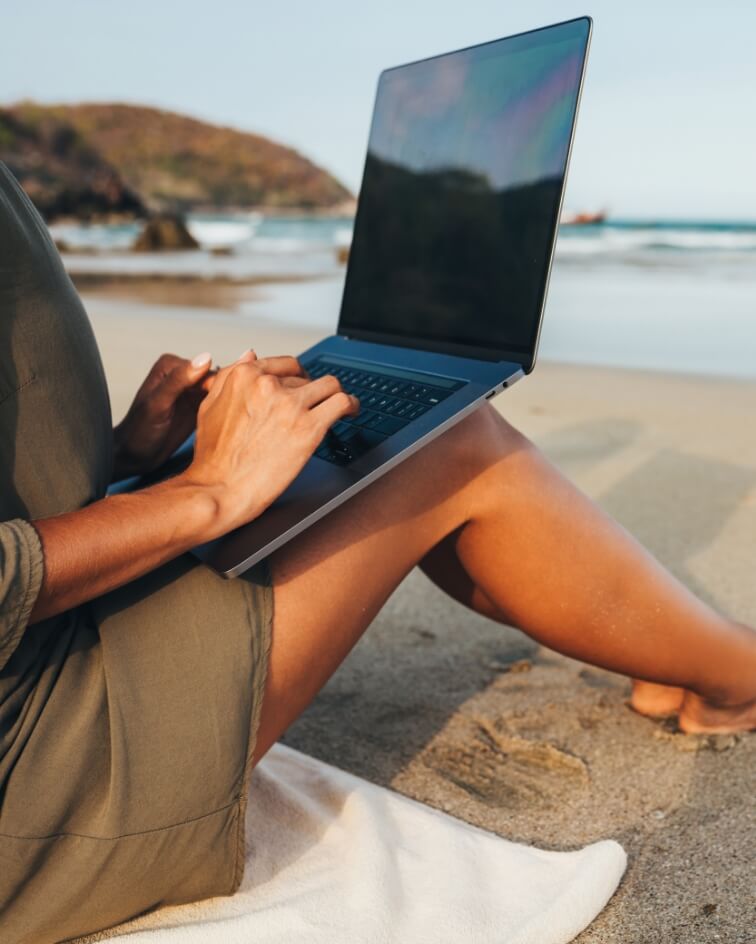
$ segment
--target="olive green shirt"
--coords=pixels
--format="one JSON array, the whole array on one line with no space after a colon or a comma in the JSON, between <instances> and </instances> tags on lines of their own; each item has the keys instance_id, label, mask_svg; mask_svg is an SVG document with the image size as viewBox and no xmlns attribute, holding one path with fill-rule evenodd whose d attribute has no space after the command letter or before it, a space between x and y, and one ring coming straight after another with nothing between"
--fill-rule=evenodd
<instances>
[{"instance_id":1,"label":"olive green shirt","mask_svg":"<svg viewBox=\"0 0 756 944\"><path fill-rule=\"evenodd\" d=\"M4 667L19 641L28 622L41 585L43 574L43 557L39 539L33 527L25 521L19 520L0 523L0 670Z\"/></svg>"},{"instance_id":2,"label":"olive green shirt","mask_svg":"<svg viewBox=\"0 0 756 944\"><path fill-rule=\"evenodd\" d=\"M265 566L252 570L244 579L225 581L187 555L91 603L30 626L29 619L43 578L44 560L33 520L79 509L105 496L112 472L112 421L105 379L92 328L45 226L7 169L0 163L0 940L5 944L44 944L95 932L156 907L232 892L240 882L244 859L244 815L247 777L258 722L270 640L272 594Z\"/></svg>"}]
</instances>

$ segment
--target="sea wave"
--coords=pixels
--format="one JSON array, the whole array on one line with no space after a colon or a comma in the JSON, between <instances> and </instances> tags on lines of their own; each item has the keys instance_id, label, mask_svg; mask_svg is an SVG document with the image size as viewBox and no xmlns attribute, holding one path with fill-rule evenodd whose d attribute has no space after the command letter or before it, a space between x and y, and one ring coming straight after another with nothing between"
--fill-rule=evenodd
<instances>
[{"instance_id":1,"label":"sea wave","mask_svg":"<svg viewBox=\"0 0 756 944\"><path fill-rule=\"evenodd\" d=\"M289 254L293 255L316 251L321 251L324 247L322 243L309 239L305 239L292 236L273 236L257 235L252 244L248 247L250 251L262 253L281 254Z\"/></svg>"},{"instance_id":2,"label":"sea wave","mask_svg":"<svg viewBox=\"0 0 756 944\"><path fill-rule=\"evenodd\" d=\"M254 253L297 254L317 250L336 249L350 244L352 232L351 221L343 218L291 217L266 216L261 213L250 212L245 214L219 215L190 214L186 220L187 228L203 250L227 249L237 253ZM113 224L66 221L50 225L50 230L54 238L67 249L73 252L119 252L129 250L133 245L143 226L139 221Z\"/></svg>"},{"instance_id":3,"label":"sea wave","mask_svg":"<svg viewBox=\"0 0 756 944\"><path fill-rule=\"evenodd\" d=\"M560 257L619 256L625 255L674 252L683 253L739 254L756 252L756 226L734 224L729 226L715 224L687 225L670 224L650 226L605 223L587 226L565 226L561 228L556 252Z\"/></svg>"},{"instance_id":4,"label":"sea wave","mask_svg":"<svg viewBox=\"0 0 756 944\"><path fill-rule=\"evenodd\" d=\"M72 270L100 272L193 272L204 275L230 275L237 278L254 277L267 273L310 274L331 272L352 240L352 219L340 218L273 216L251 213L245 214L189 215L186 225L201 246L197 251L178 254L142 254L139 260L129 252L141 228L141 223L95 224L62 223L51 226L51 232L67 251L67 263ZM562 265L633 265L700 268L703 264L744 271L753 266L756 249L756 224L667 222L659 223L612 220L599 224L561 226L555 258Z\"/></svg>"},{"instance_id":5,"label":"sea wave","mask_svg":"<svg viewBox=\"0 0 756 944\"><path fill-rule=\"evenodd\" d=\"M257 219L253 218L241 219L213 219L189 218L187 222L188 230L201 247L206 249L229 248L235 247L252 240L262 221L262 216L258 215Z\"/></svg>"}]
</instances>

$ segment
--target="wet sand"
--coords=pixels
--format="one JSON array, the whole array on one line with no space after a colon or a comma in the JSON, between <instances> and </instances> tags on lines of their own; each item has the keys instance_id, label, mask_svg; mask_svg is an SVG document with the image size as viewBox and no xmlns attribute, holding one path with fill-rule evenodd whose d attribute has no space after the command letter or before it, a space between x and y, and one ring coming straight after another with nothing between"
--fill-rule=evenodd
<instances>
[{"instance_id":1,"label":"wet sand","mask_svg":"<svg viewBox=\"0 0 756 944\"><path fill-rule=\"evenodd\" d=\"M626 679L566 659L463 609L415 572L405 581L332 681L284 739L290 745L502 835L549 848L569 848L608 836L621 841L631 857L628 873L607 910L577 939L583 944L750 942L756 809L753 785L756 737L688 738L628 710ZM756 623L756 582L753 577L756 524L756 383L542 362L533 375L494 401L575 482L617 518L699 595L742 621ZM191 356L207 348L224 363L252 344L262 354L300 351L321 334L212 312L214 302L185 309L130 304L120 312L112 298L91 298L88 304L110 381L115 416L119 418L152 360L165 349Z\"/></svg>"},{"instance_id":2,"label":"wet sand","mask_svg":"<svg viewBox=\"0 0 756 944\"><path fill-rule=\"evenodd\" d=\"M262 276L240 280L224 277L209 279L200 276L150 275L117 275L94 272L72 274L72 279L78 291L101 300L111 299L129 303L137 299L140 304L178 308L202 308L234 312L245 302L258 300L262 294L260 289L265 286L286 284L311 283L315 280L308 275Z\"/></svg>"}]
</instances>

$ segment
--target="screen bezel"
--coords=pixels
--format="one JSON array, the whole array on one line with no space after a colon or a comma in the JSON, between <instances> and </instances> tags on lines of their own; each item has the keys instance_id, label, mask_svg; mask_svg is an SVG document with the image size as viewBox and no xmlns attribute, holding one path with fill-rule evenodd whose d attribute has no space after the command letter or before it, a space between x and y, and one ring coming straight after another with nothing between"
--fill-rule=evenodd
<instances>
[{"instance_id":1,"label":"screen bezel","mask_svg":"<svg viewBox=\"0 0 756 944\"><path fill-rule=\"evenodd\" d=\"M421 338L349 326L344 320L344 298L346 286L346 278L337 329L339 335L364 341L454 355L488 361L508 361L520 364L527 374L535 365L557 238L576 126L583 88L587 61L594 23L590 16L581 16L567 20L445 53L428 57L384 70L379 77L378 88L381 80L386 73L422 62L445 57L469 50L582 22L586 25L585 47L582 60L576 100L569 133L567 150L558 199L552 223L552 233L541 278L540 303L537 315L537 322L531 343L523 349L511 349L488 346L482 347L468 343ZM358 200L354 226L356 232L360 216L360 200ZM374 105L369 141L372 133L376 110ZM366 157L361 187L364 182L367 165Z\"/></svg>"}]
</instances>

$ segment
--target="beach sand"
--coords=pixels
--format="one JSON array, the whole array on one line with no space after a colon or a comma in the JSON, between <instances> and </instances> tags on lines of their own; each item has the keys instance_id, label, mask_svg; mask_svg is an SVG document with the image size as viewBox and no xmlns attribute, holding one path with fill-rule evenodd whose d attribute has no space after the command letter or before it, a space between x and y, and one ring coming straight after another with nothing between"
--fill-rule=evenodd
<instances>
[{"instance_id":1,"label":"beach sand","mask_svg":"<svg viewBox=\"0 0 756 944\"><path fill-rule=\"evenodd\" d=\"M286 735L285 743L511 839L551 848L570 848L609 836L621 841L630 855L629 870L618 893L601 916L578 939L581 944L752 942L753 853L756 827L754 777L756 737L690 738L631 712L626 705L630 685L624 678L571 661L463 609L416 572L405 581L324 692ZM621 522L700 596L744 622L756 623L756 581L753 576L756 523L756 383L541 362L533 375L494 401L573 480ZM164 350L191 356L206 349L226 363L252 344L262 354L299 352L321 333L278 327L196 305L190 308L139 305L93 296L86 299L109 376L115 418L120 417L151 362Z\"/></svg>"}]
</instances>

